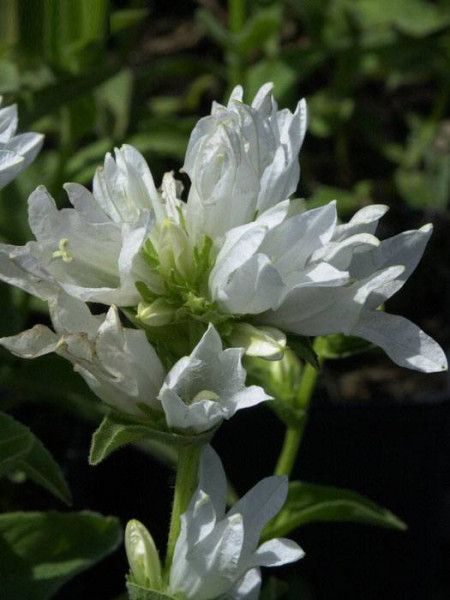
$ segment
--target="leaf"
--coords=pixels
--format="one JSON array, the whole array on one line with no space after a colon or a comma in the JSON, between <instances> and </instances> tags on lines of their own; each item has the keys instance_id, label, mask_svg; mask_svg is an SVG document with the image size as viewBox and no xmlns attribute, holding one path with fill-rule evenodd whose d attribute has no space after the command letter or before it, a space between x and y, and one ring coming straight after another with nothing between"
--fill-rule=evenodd
<instances>
[{"instance_id":1,"label":"leaf","mask_svg":"<svg viewBox=\"0 0 450 600\"><path fill-rule=\"evenodd\" d=\"M215 428L209 431L198 435L185 435L174 433L157 428L152 424L141 424L132 422L121 416L112 412L105 416L105 417L93 436L90 450L89 461L90 465L97 465L113 452L123 446L145 439L149 439L175 446L200 445L207 443L212 437L215 432Z\"/></svg>"},{"instance_id":2,"label":"leaf","mask_svg":"<svg viewBox=\"0 0 450 600\"><path fill-rule=\"evenodd\" d=\"M281 24L281 11L277 4L267 8L258 10L246 23L244 27L235 37L235 42L239 53L246 54L254 50L259 49L272 37L280 32Z\"/></svg>"},{"instance_id":3,"label":"leaf","mask_svg":"<svg viewBox=\"0 0 450 600\"><path fill-rule=\"evenodd\" d=\"M41 486L67 504L71 503L71 495L57 463L39 439L35 437L28 428L4 413L0 413L0 455L1 461L0 474L13 470L20 470L25 472L32 481Z\"/></svg>"},{"instance_id":4,"label":"leaf","mask_svg":"<svg viewBox=\"0 0 450 600\"><path fill-rule=\"evenodd\" d=\"M33 445L33 437L30 431L10 417L0 412L0 476L13 468L21 458L27 454Z\"/></svg>"},{"instance_id":5,"label":"leaf","mask_svg":"<svg viewBox=\"0 0 450 600\"><path fill-rule=\"evenodd\" d=\"M287 500L281 512L265 529L263 536L265 540L284 535L299 527L312 522L356 522L404 531L408 527L390 511L379 506L368 498L350 490L326 486L322 486L299 481L289 483L289 491Z\"/></svg>"},{"instance_id":6,"label":"leaf","mask_svg":"<svg viewBox=\"0 0 450 600\"><path fill-rule=\"evenodd\" d=\"M301 359L313 366L316 370L320 370L320 365L317 354L313 346L310 338L306 336L300 336L289 334L287 338L288 345L297 356Z\"/></svg>"},{"instance_id":7,"label":"leaf","mask_svg":"<svg viewBox=\"0 0 450 600\"><path fill-rule=\"evenodd\" d=\"M30 95L26 103L20 107L20 122L22 130L26 130L35 121L45 115L52 113L62 106L91 91L104 82L115 75L118 71L118 67L107 67L109 68L98 69L85 73L81 75L58 80L55 84L48 86Z\"/></svg>"},{"instance_id":8,"label":"leaf","mask_svg":"<svg viewBox=\"0 0 450 600\"><path fill-rule=\"evenodd\" d=\"M29 598L35 600L45 600L52 597L61 586L72 577L90 567L117 548L121 540L121 526L118 519L89 512L73 513L41 512L17 512L0 515L0 588L5 599L12 600L22 600Z\"/></svg>"},{"instance_id":9,"label":"leaf","mask_svg":"<svg viewBox=\"0 0 450 600\"><path fill-rule=\"evenodd\" d=\"M129 594L129 598L132 600L175 600L174 597L163 593L151 590L148 590L131 582L127 582L127 587Z\"/></svg>"},{"instance_id":10,"label":"leaf","mask_svg":"<svg viewBox=\"0 0 450 600\"><path fill-rule=\"evenodd\" d=\"M332 334L327 336L320 336L315 339L315 349L318 355L325 359L340 359L366 352L374 348L373 344L355 336L347 336L343 334Z\"/></svg>"},{"instance_id":11,"label":"leaf","mask_svg":"<svg viewBox=\"0 0 450 600\"><path fill-rule=\"evenodd\" d=\"M277 98L283 98L287 93L295 84L297 80L298 74L295 69L290 66L280 58L271 58L262 59L248 69L247 78L246 92L249 98L253 97L261 86L268 81L272 81L274 85L274 90Z\"/></svg>"},{"instance_id":12,"label":"leaf","mask_svg":"<svg viewBox=\"0 0 450 600\"><path fill-rule=\"evenodd\" d=\"M196 17L199 23L212 40L220 46L224 48L230 49L233 45L230 33L228 31L212 13L205 9L201 9L196 12Z\"/></svg>"}]
</instances>

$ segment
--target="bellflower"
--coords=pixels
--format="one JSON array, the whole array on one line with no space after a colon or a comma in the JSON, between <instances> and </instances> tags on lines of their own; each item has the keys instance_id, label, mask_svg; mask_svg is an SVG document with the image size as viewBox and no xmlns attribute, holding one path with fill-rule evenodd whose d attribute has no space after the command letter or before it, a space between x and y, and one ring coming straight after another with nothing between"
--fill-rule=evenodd
<instances>
[{"instance_id":1,"label":"bellflower","mask_svg":"<svg viewBox=\"0 0 450 600\"><path fill-rule=\"evenodd\" d=\"M143 330L122 327L116 306L112 306L106 315L92 315L86 304L63 293L47 300L55 332L45 326L37 325L31 329L15 336L0 338L0 344L16 355L25 358L34 358L53 352L69 360L97 396L113 408L140 418L146 416L141 407L146 406L155 411L164 411L168 427L180 432L201 433L232 417L236 411L271 399L260 386L245 387L246 374L241 362L243 349L233 348L223 350L221 338L211 324L189 357L181 358L167 374L154 349L148 341Z\"/></svg>"},{"instance_id":2,"label":"bellflower","mask_svg":"<svg viewBox=\"0 0 450 600\"><path fill-rule=\"evenodd\" d=\"M42 146L44 136L36 133L25 133L16 135L16 131L18 123L17 105L0 108L0 190L9 183L24 169L35 159ZM0 98L0 107L1 105L1 96Z\"/></svg>"},{"instance_id":3,"label":"bellflower","mask_svg":"<svg viewBox=\"0 0 450 600\"><path fill-rule=\"evenodd\" d=\"M48 300L50 313L55 331L43 325L38 325L16 336L0 338L0 344L14 354L23 358L35 358L49 353L55 352L72 363L75 371L79 373L97 396L110 406L123 412L139 417L144 416L137 403L142 403L155 410L162 410L157 395L165 377L165 371L153 347L149 344L143 331L122 327L116 306L112 306L106 315L92 315L86 304L63 293Z\"/></svg>"},{"instance_id":4,"label":"bellflower","mask_svg":"<svg viewBox=\"0 0 450 600\"><path fill-rule=\"evenodd\" d=\"M65 188L73 208L58 210L54 201L42 185L29 197L29 225L37 240L22 247L0 244L0 278L38 296L40 291L33 284L36 278L54 288L62 289L72 296L81 300L128 306L139 303L140 296L134 284L144 270L147 285L157 293L163 291L161 277L149 269L140 251L158 219L162 219L164 211L160 194L156 190L149 168L140 154L130 146L124 146L121 150L117 150L115 160L108 154L103 168L98 170L94 179L93 194L79 184L66 184Z\"/></svg>"},{"instance_id":5,"label":"bellflower","mask_svg":"<svg viewBox=\"0 0 450 600\"><path fill-rule=\"evenodd\" d=\"M254 487L229 511L225 513L226 479L220 459L209 445L202 450L199 486L186 511L181 518L181 529L175 548L169 582L169 592L186 600L211 600L221 597L238 600L256 600L259 596L260 578L259 567L277 566L296 561L303 556L303 552L295 542L285 539L272 539L259 546L259 539L265 524L279 512L286 499L288 487L287 478L274 476L264 479Z\"/></svg>"},{"instance_id":6,"label":"bellflower","mask_svg":"<svg viewBox=\"0 0 450 600\"><path fill-rule=\"evenodd\" d=\"M226 107L214 102L211 115L200 120L192 132L186 155L184 169L190 177L192 183L188 199L186 219L189 232L194 240L205 234L218 241L232 228L252 221L255 216L287 198L296 190L300 172L298 156L306 131L307 119L306 104L304 100L299 102L294 113L286 109L279 111L272 94L273 84L266 84L259 90L250 107L243 102L243 91L241 85L235 88Z\"/></svg>"},{"instance_id":7,"label":"bellflower","mask_svg":"<svg viewBox=\"0 0 450 600\"><path fill-rule=\"evenodd\" d=\"M252 223L234 229L228 232L210 275L209 282L212 297L223 312L245 315L255 325L273 326L289 333L312 336L342 333L361 337L381 347L398 365L426 372L440 371L447 368L446 358L441 348L428 336L415 325L402 317L391 315L376 309L401 288L417 266L432 231L432 225L426 225L417 231L409 231L380 242L374 234L379 219L387 210L386 206L374 205L361 209L347 225L338 225L335 202L320 208L297 213L293 204L280 222L269 221L264 213Z\"/></svg>"}]
</instances>

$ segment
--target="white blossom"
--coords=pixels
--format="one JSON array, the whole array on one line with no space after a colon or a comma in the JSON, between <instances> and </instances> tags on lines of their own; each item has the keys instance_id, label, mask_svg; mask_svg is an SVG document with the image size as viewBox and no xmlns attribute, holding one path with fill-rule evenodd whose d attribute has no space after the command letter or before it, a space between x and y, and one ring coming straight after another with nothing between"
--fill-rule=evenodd
<instances>
[{"instance_id":1,"label":"white blossom","mask_svg":"<svg viewBox=\"0 0 450 600\"><path fill-rule=\"evenodd\" d=\"M177 362L168 374L158 396L162 404L169 427L181 431L186 430L198 433L212 428L224 419L230 419L237 411L271 399L260 386L245 386L246 373L242 365L243 348L230 348L223 350L221 338L213 326L209 325L207 330L189 357L184 357Z\"/></svg>"},{"instance_id":2,"label":"white blossom","mask_svg":"<svg viewBox=\"0 0 450 600\"><path fill-rule=\"evenodd\" d=\"M320 208L292 214L287 212L281 222L266 221L264 214L250 224L233 229L227 233L209 279L211 295L222 311L245 316L252 315L252 322L257 325L273 326L285 332L310 336L326 335L336 333L359 336L381 347L398 365L426 372L440 371L447 368L447 359L438 344L412 323L402 317L390 315L377 309L403 286L418 264L432 231L432 225L426 225L419 230L407 231L381 242L374 235L378 220L387 210L386 206L374 205L361 209L347 225L337 225L336 206L334 202Z\"/></svg>"},{"instance_id":3,"label":"white blossom","mask_svg":"<svg viewBox=\"0 0 450 600\"><path fill-rule=\"evenodd\" d=\"M227 107L214 103L211 115L200 120L192 132L186 155L184 169L189 175L192 183L187 204L187 223L189 231L194 240L205 233L217 242L232 228L253 221L255 216L287 198L296 190L300 173L298 154L305 135L307 120L305 100L300 101L294 113L286 109L279 111L272 94L273 84L266 84L259 90L250 107L242 101L243 91L239 85L232 93Z\"/></svg>"},{"instance_id":4,"label":"white blossom","mask_svg":"<svg viewBox=\"0 0 450 600\"><path fill-rule=\"evenodd\" d=\"M287 478L274 476L262 480L254 487L229 511L225 513L226 479L220 459L209 445L202 450L199 486L186 511L181 518L181 529L175 548L169 583L169 592L186 600L211 600L221 597L238 600L258 600L260 581L259 567L279 566L302 558L303 552L295 542L285 539L272 539L259 546L259 540L265 524L279 512L286 499L288 487Z\"/></svg>"},{"instance_id":5,"label":"white blossom","mask_svg":"<svg viewBox=\"0 0 450 600\"><path fill-rule=\"evenodd\" d=\"M116 150L116 160L108 154L103 168L98 169L94 182L94 193L78 184L66 184L65 188L73 208L58 210L54 201L43 185L39 187L29 197L29 223L36 240L22 247L0 244L0 278L29 292L41 296L42 286L35 286L36 278L47 287L60 288L72 296L81 300L128 306L139 303L140 297L135 285L136 280L144 280L147 286L157 293L162 293L163 287L161 276L149 269L141 253L142 247L165 210L159 194L155 188L151 174L142 156L132 146L125 146L120 150Z\"/></svg>"},{"instance_id":6,"label":"white blossom","mask_svg":"<svg viewBox=\"0 0 450 600\"><path fill-rule=\"evenodd\" d=\"M54 331L45 326L38 325L18 335L0 338L0 344L16 355L25 358L34 358L54 352L69 360L97 396L110 406L122 412L142 418L146 415L142 410L143 405L165 414L168 427L179 432L200 433L213 428L225 419L230 419L237 411L271 399L260 386L245 386L246 373L241 363L243 348L231 348L223 350L220 336L211 324L189 357L182 357L167 373L143 330L123 327L116 307L112 305L107 314L93 316L85 303L61 292L48 300Z\"/></svg>"},{"instance_id":7,"label":"white blossom","mask_svg":"<svg viewBox=\"0 0 450 600\"><path fill-rule=\"evenodd\" d=\"M144 331L122 327L116 306L112 306L106 315L92 315L85 303L61 293L49 300L50 313L55 331L43 325L38 325L16 336L0 338L0 344L16 355L25 358L34 358L54 352L69 360L97 396L110 406L123 412L139 417L143 416L138 403L144 404L155 410L162 410L157 396L166 374L163 366L155 351L147 340Z\"/></svg>"},{"instance_id":8,"label":"white blossom","mask_svg":"<svg viewBox=\"0 0 450 600\"><path fill-rule=\"evenodd\" d=\"M12 105L0 109L0 190L9 183L24 169L33 161L41 149L44 137L43 135L35 133L25 133L16 135L18 123L17 105ZM2 100L0 95L0 106Z\"/></svg>"}]
</instances>

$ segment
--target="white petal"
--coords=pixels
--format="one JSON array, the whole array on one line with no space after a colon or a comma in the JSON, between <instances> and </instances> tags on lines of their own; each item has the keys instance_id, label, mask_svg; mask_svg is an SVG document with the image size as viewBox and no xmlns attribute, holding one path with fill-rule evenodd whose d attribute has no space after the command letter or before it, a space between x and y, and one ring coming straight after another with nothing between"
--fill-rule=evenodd
<instances>
[{"instance_id":1,"label":"white petal","mask_svg":"<svg viewBox=\"0 0 450 600\"><path fill-rule=\"evenodd\" d=\"M219 457L212 447L208 443L202 450L199 472L199 488L205 491L213 504L218 519L222 518L225 512L227 485L226 475Z\"/></svg>"},{"instance_id":2,"label":"white petal","mask_svg":"<svg viewBox=\"0 0 450 600\"><path fill-rule=\"evenodd\" d=\"M230 515L241 514L244 520L245 528L245 536L243 552L243 556L255 551L262 531L267 522L275 516L280 510L286 500L288 488L288 482L286 477L273 476L264 479L255 486L236 503L228 514Z\"/></svg>"},{"instance_id":3,"label":"white petal","mask_svg":"<svg viewBox=\"0 0 450 600\"><path fill-rule=\"evenodd\" d=\"M280 275L267 256L260 254L256 254L232 274L220 291L219 306L223 307L226 311L235 314L258 314L277 306L282 295L285 287Z\"/></svg>"},{"instance_id":4,"label":"white petal","mask_svg":"<svg viewBox=\"0 0 450 600\"><path fill-rule=\"evenodd\" d=\"M261 584L261 574L259 569L253 568L248 571L245 575L229 593L226 598L232 600L258 600L260 596Z\"/></svg>"},{"instance_id":5,"label":"white petal","mask_svg":"<svg viewBox=\"0 0 450 600\"><path fill-rule=\"evenodd\" d=\"M4 347L12 353L23 358L35 358L55 351L59 341L59 337L47 327L40 325L36 326L15 336L6 337L0 338L0 345Z\"/></svg>"},{"instance_id":6,"label":"white petal","mask_svg":"<svg viewBox=\"0 0 450 600\"><path fill-rule=\"evenodd\" d=\"M252 556L249 563L252 566L270 567L279 566L293 562L294 562L304 557L304 553L297 543L291 540L282 538L277 538L268 541L261 545Z\"/></svg>"},{"instance_id":7,"label":"white petal","mask_svg":"<svg viewBox=\"0 0 450 600\"><path fill-rule=\"evenodd\" d=\"M333 237L333 241L340 241L354 235L361 233L365 233L374 234L378 225L379 220L389 209L389 207L385 205L369 205L359 210L352 218L349 223L337 226Z\"/></svg>"},{"instance_id":8,"label":"white petal","mask_svg":"<svg viewBox=\"0 0 450 600\"><path fill-rule=\"evenodd\" d=\"M401 366L424 372L438 372L448 369L446 356L438 344L415 325L403 317L392 315L379 311L373 311L363 310L352 334L363 338L381 347L393 361Z\"/></svg>"}]
</instances>

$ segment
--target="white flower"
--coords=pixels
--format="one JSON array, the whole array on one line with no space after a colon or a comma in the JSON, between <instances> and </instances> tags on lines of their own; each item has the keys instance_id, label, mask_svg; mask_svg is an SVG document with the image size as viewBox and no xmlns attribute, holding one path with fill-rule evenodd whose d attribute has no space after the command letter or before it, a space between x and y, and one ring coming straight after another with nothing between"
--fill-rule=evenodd
<instances>
[{"instance_id":1,"label":"white flower","mask_svg":"<svg viewBox=\"0 0 450 600\"><path fill-rule=\"evenodd\" d=\"M35 159L42 146L44 136L36 133L26 133L15 135L18 123L17 106L13 105L4 108L0 108L0 190L9 183L24 169ZM0 97L0 107L1 105L1 95Z\"/></svg>"},{"instance_id":2,"label":"white flower","mask_svg":"<svg viewBox=\"0 0 450 600\"><path fill-rule=\"evenodd\" d=\"M259 90L250 107L242 102L243 89L239 86L234 90L226 107L214 103L211 115L200 120L192 132L187 151L184 168L191 178L192 186L189 194L186 217L189 233L195 241L205 233L217 242L232 228L253 221L255 216L287 198L296 190L300 173L298 155L306 131L307 117L305 100L300 101L294 114L286 109L279 112L272 94L273 84L266 84Z\"/></svg>"},{"instance_id":3,"label":"white flower","mask_svg":"<svg viewBox=\"0 0 450 600\"><path fill-rule=\"evenodd\" d=\"M212 325L210 325L190 356L179 360L169 372L158 396L162 404L169 427L181 431L185 430L199 433L212 428L224 419L230 419L237 410L250 407L272 398L259 386L245 387L246 373L242 365L243 348L231 348L223 350L220 336Z\"/></svg>"},{"instance_id":4,"label":"white flower","mask_svg":"<svg viewBox=\"0 0 450 600\"><path fill-rule=\"evenodd\" d=\"M241 364L243 349L234 348L223 350L221 338L211 324L189 357L181 358L167 374L143 330L122 327L116 306L112 306L106 315L92 315L86 304L61 292L48 300L54 331L40 324L16 336L0 338L0 344L16 355L25 358L33 358L54 352L69 360L98 397L115 409L142 418L146 413L141 410L142 405L164 413L168 427L181 432L200 433L212 428L225 419L230 419L236 411L273 399L257 386L245 387L246 373Z\"/></svg>"},{"instance_id":5,"label":"white flower","mask_svg":"<svg viewBox=\"0 0 450 600\"><path fill-rule=\"evenodd\" d=\"M151 174L142 156L132 146L125 146L120 150L116 150L116 161L110 154L106 156L104 167L99 169L94 179L94 193L77 184L66 184L65 189L74 208L58 210L54 201L42 185L29 198L29 225L37 240L22 247L0 244L0 277L5 281L41 297L41 286L35 286L36 278L45 283L45 287L59 288L81 300L128 306L137 304L141 298L134 283L141 279L156 293L163 293L162 278L149 268L141 253L142 247L158 220L164 218L165 210L161 199L155 188Z\"/></svg>"},{"instance_id":6,"label":"white flower","mask_svg":"<svg viewBox=\"0 0 450 600\"><path fill-rule=\"evenodd\" d=\"M162 410L157 395L164 380L165 371L153 347L149 344L143 331L122 327L116 306L111 307L106 315L92 315L85 303L61 293L49 301L50 312L55 332L45 326L38 325L18 335L0 339L0 344L16 355L25 358L35 358L53 351L72 362L75 371L79 373L96 395L109 405L119 410L140 417L144 416L137 404L142 403L156 410Z\"/></svg>"},{"instance_id":7,"label":"white flower","mask_svg":"<svg viewBox=\"0 0 450 600\"><path fill-rule=\"evenodd\" d=\"M286 500L288 485L286 477L268 477L257 484L227 513L225 513L226 477L219 458L209 445L202 450L199 486L186 511L181 518L181 531L176 544L170 575L169 592L187 600L213 600L223 595L227 598L239 600L256 600L259 596L260 575L259 567L278 566L298 560L303 556L303 552L295 542L284 539L273 539L258 546L261 533L266 523L278 513Z\"/></svg>"},{"instance_id":8,"label":"white flower","mask_svg":"<svg viewBox=\"0 0 450 600\"><path fill-rule=\"evenodd\" d=\"M399 365L427 372L439 371L447 368L447 360L442 350L434 341L411 322L401 317L387 314L376 309L401 288L418 264L432 231L431 225L427 225L416 231L408 231L381 242L373 235L379 219L386 211L388 207L375 205L361 209L347 225L337 225L336 206L334 202L323 207L298 213L295 205L285 213L281 221L272 218L277 207L257 218L255 222L231 230L227 234L210 276L209 283L212 298L223 312L253 316L252 323L273 326L289 333L312 336L340 333L362 337L381 347ZM279 215L285 210L281 202Z\"/></svg>"}]
</instances>

